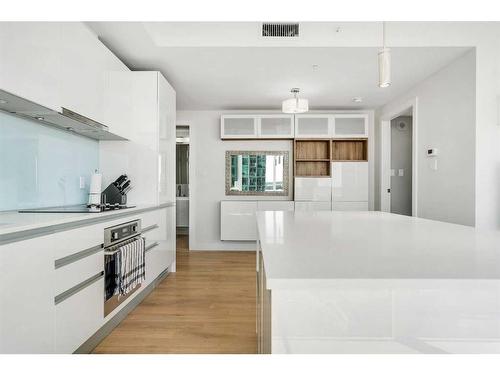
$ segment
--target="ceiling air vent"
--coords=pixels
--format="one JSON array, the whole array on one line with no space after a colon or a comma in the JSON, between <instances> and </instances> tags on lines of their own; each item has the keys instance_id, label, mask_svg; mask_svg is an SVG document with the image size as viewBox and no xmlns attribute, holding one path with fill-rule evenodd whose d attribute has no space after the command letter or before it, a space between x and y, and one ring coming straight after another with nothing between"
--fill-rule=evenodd
<instances>
[{"instance_id":1,"label":"ceiling air vent","mask_svg":"<svg viewBox=\"0 0 500 375\"><path fill-rule=\"evenodd\" d=\"M299 23L262 23L262 37L299 37Z\"/></svg>"}]
</instances>

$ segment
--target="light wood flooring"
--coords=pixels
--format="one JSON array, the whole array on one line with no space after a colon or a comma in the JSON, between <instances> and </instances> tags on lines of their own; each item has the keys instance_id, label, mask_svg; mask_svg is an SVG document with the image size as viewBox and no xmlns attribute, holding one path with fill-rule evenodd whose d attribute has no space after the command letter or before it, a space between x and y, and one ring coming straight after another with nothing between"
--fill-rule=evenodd
<instances>
[{"instance_id":1,"label":"light wood flooring","mask_svg":"<svg viewBox=\"0 0 500 375\"><path fill-rule=\"evenodd\" d=\"M177 272L171 274L126 317L115 330L95 348L93 353L256 353L255 262L255 252L239 252L191 251L187 250L187 236L179 236L177 240Z\"/></svg>"}]
</instances>

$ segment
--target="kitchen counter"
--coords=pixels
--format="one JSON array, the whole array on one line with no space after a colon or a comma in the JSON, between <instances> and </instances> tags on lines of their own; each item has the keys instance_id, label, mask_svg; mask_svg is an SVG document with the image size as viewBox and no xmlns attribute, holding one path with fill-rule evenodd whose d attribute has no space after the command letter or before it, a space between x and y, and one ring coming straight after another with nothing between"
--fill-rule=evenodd
<instances>
[{"instance_id":1,"label":"kitchen counter","mask_svg":"<svg viewBox=\"0 0 500 375\"><path fill-rule=\"evenodd\" d=\"M22 239L29 238L72 228L110 220L135 214L154 210L176 205L173 201L157 205L138 205L134 208L96 213L20 213L16 211L0 212L0 244L3 244Z\"/></svg>"},{"instance_id":2,"label":"kitchen counter","mask_svg":"<svg viewBox=\"0 0 500 375\"><path fill-rule=\"evenodd\" d=\"M257 214L260 243L266 267L268 287L311 285L345 283L354 280L364 280L385 282L396 279L405 280L420 279L500 279L500 233L480 232L472 227L374 211L364 212L278 212L261 212Z\"/></svg>"},{"instance_id":3,"label":"kitchen counter","mask_svg":"<svg viewBox=\"0 0 500 375\"><path fill-rule=\"evenodd\" d=\"M379 212L296 212L266 211L257 213L259 240L257 248L258 321L259 353L500 353L500 234L481 232L471 227Z\"/></svg>"}]
</instances>

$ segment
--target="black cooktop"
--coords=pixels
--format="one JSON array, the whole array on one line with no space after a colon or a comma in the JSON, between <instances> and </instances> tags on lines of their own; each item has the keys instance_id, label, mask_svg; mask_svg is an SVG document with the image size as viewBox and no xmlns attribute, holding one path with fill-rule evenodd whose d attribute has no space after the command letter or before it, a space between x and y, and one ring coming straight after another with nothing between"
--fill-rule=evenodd
<instances>
[{"instance_id":1,"label":"black cooktop","mask_svg":"<svg viewBox=\"0 0 500 375\"><path fill-rule=\"evenodd\" d=\"M39 208L18 210L19 213L99 213L111 211L116 211L129 208L133 208L136 206L102 206L99 211L92 210L85 205L84 204L80 205L64 206L55 207Z\"/></svg>"}]
</instances>

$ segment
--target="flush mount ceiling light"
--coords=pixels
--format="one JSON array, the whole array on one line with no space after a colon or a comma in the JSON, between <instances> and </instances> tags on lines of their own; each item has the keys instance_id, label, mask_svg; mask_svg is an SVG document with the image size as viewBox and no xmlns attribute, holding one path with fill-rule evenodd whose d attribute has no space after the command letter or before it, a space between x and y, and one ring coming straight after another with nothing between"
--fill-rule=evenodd
<instances>
[{"instance_id":1,"label":"flush mount ceiling light","mask_svg":"<svg viewBox=\"0 0 500 375\"><path fill-rule=\"evenodd\" d=\"M379 79L379 87L384 88L391 86L391 53L390 48L386 48L385 37L386 31L385 29L386 25L383 21L383 39L382 48L379 50L378 55Z\"/></svg>"},{"instance_id":2,"label":"flush mount ceiling light","mask_svg":"<svg viewBox=\"0 0 500 375\"><path fill-rule=\"evenodd\" d=\"M282 101L282 112L285 113L295 114L296 113L303 113L309 111L308 100L306 99L302 99L298 97L300 90L299 88L291 88L291 92L294 96L293 98Z\"/></svg>"}]
</instances>

